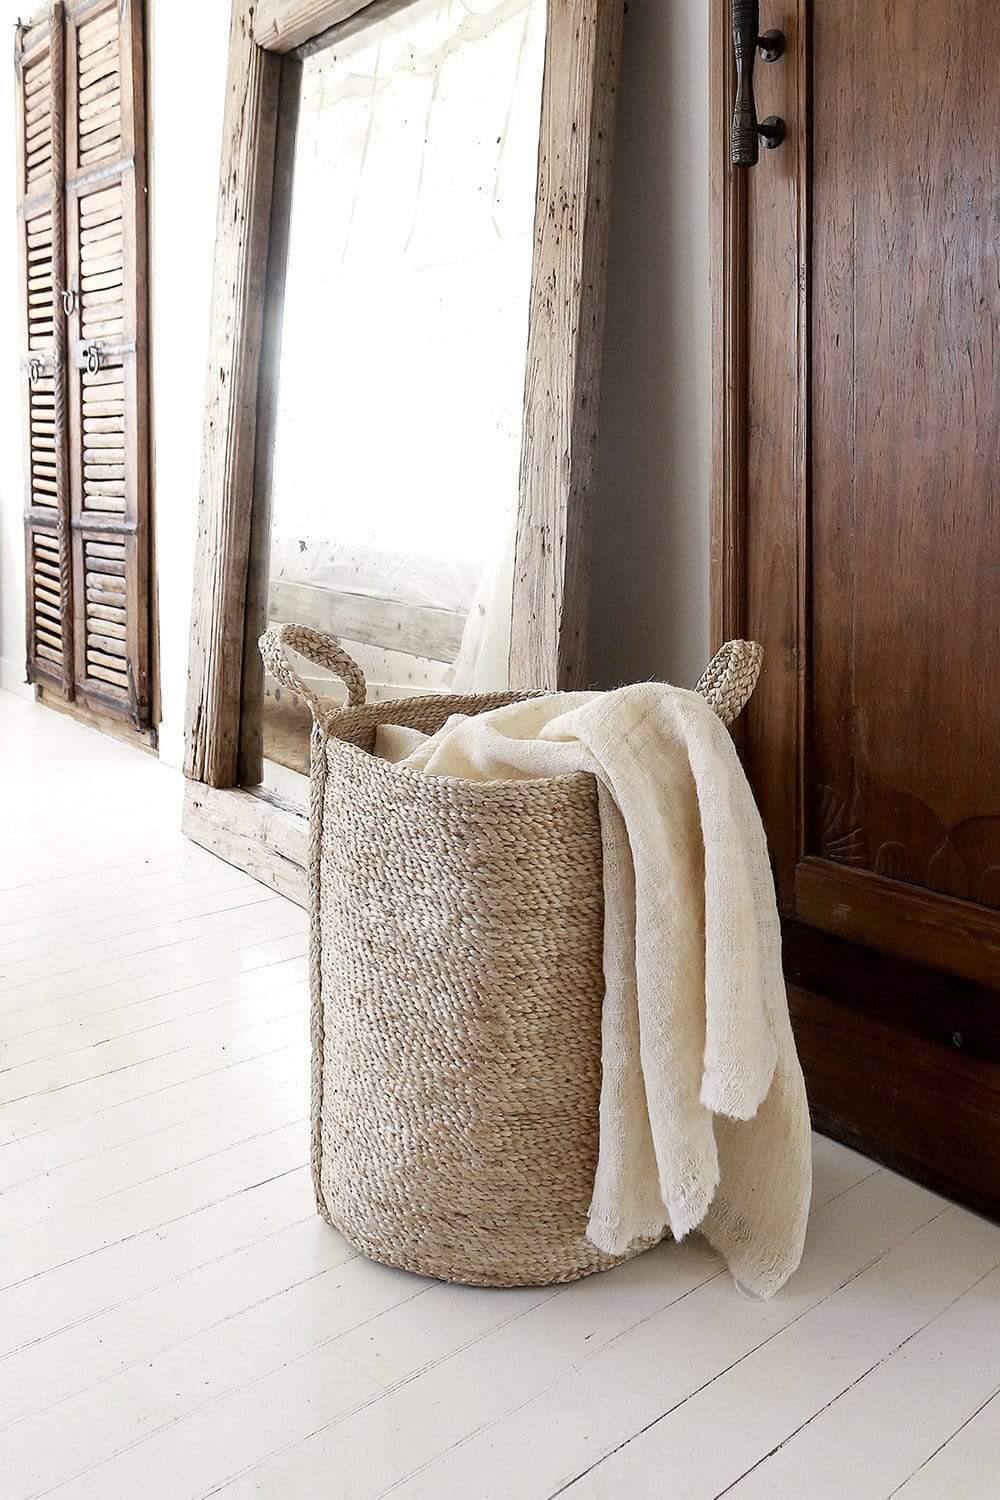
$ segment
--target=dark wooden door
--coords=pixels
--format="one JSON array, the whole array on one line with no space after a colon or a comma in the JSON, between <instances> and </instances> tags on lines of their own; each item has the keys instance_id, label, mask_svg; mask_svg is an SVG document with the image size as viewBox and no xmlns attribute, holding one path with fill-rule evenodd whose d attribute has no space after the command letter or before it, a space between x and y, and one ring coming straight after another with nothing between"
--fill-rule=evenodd
<instances>
[{"instance_id":1,"label":"dark wooden door","mask_svg":"<svg viewBox=\"0 0 1000 1500\"><path fill-rule=\"evenodd\" d=\"M759 114L785 117L788 139L749 170L727 165L727 120L732 88L728 5L716 0L713 39L716 261L715 631L761 639L766 671L747 722L745 752L774 851L795 1020L817 1122L833 1132L969 1201L1000 1212L1000 145L996 87L1000 10L992 1L818 0L761 8L761 27L783 26L789 42L784 58L755 68Z\"/></svg>"}]
</instances>

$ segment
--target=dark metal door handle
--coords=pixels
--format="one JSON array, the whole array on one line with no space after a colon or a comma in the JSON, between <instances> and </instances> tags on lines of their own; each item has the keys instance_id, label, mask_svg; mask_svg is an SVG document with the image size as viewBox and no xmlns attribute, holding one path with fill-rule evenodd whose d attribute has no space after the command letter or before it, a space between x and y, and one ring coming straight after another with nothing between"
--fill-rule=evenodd
<instances>
[{"instance_id":1,"label":"dark metal door handle","mask_svg":"<svg viewBox=\"0 0 1000 1500\"><path fill-rule=\"evenodd\" d=\"M781 144L785 136L785 123L779 116L770 116L760 123L757 119L753 82L754 61L758 50L764 61L773 62L782 56L785 48L785 37L782 31L775 29L760 35L759 30L759 0L732 0L732 28L737 77L737 85L731 133L731 159L734 166L751 166L757 164L760 142L769 150Z\"/></svg>"}]
</instances>

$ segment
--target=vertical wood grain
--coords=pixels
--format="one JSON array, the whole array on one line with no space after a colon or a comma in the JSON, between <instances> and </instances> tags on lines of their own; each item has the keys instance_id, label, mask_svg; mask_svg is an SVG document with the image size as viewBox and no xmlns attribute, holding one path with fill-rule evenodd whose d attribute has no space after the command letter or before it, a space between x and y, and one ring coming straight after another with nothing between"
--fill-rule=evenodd
<instances>
[{"instance_id":1,"label":"vertical wood grain","mask_svg":"<svg viewBox=\"0 0 1000 1500\"><path fill-rule=\"evenodd\" d=\"M26 191L25 106L23 73L27 34L26 26L15 29L14 61L15 171L18 218L19 337L22 366L28 355L29 344L27 219L21 210ZM24 530L26 677L29 682L34 681L35 651L35 611L33 605L34 546L30 516L32 505L31 464L31 391L26 369L18 370L22 396L22 458L24 481Z\"/></svg>"},{"instance_id":2,"label":"vertical wood grain","mask_svg":"<svg viewBox=\"0 0 1000 1500\"><path fill-rule=\"evenodd\" d=\"M808 0L799 0L776 19L786 32L786 54L774 65L758 64L755 79L759 116L774 113L786 119L786 140L778 151L762 151L757 167L735 171L729 164L729 121L732 105L732 46L729 0L716 0L711 16L713 317L713 445L711 577L713 635L717 644L730 635L749 635L764 647L764 669L742 727L741 741L767 829L782 910L794 911L796 865L803 853L804 697L806 680L808 343L807 60Z\"/></svg>"},{"instance_id":3,"label":"vertical wood grain","mask_svg":"<svg viewBox=\"0 0 1000 1500\"><path fill-rule=\"evenodd\" d=\"M813 389L815 411L811 514L815 594L811 853L943 896L983 904L1000 930L1000 716L993 654L1000 629L997 580L1000 575L1000 283L998 275L1000 143L993 64L1000 44L1000 16L993 5L938 0L931 34L904 8L817 7L814 20L817 79L814 140L816 214ZM859 185L856 162L863 150L870 163Z\"/></svg>"},{"instance_id":4,"label":"vertical wood grain","mask_svg":"<svg viewBox=\"0 0 1000 1500\"><path fill-rule=\"evenodd\" d=\"M730 0L711 0L709 77L710 159L709 163L712 326L711 379L712 441L710 489L710 638L713 652L730 639L745 637L746 410L748 261L746 172L732 168L730 157L730 128L735 90L735 68L730 40ZM742 738L743 716L733 730Z\"/></svg>"},{"instance_id":5,"label":"vertical wood grain","mask_svg":"<svg viewBox=\"0 0 1000 1500\"><path fill-rule=\"evenodd\" d=\"M282 60L275 151L261 350L258 376L255 456L244 632L238 764L239 786L257 786L262 781L264 752L264 670L257 643L268 622L268 602L272 529L272 492L284 308L297 135L302 82L302 63L291 57ZM281 617L308 623L297 615ZM317 628L332 629L327 621Z\"/></svg>"},{"instance_id":6,"label":"vertical wood grain","mask_svg":"<svg viewBox=\"0 0 1000 1500\"><path fill-rule=\"evenodd\" d=\"M746 724L745 744L755 790L768 834L780 906L787 915L795 911L795 869L804 852L803 782L806 748L803 697L809 650L806 620L807 566L808 260L807 172L808 150L807 48L809 0L797 0L782 13L787 49L778 63L758 66L756 80L759 117L776 114L786 121L786 139L778 151L762 151L759 163L748 175L748 255L746 408L745 619L747 632L762 645L766 664Z\"/></svg>"},{"instance_id":7,"label":"vertical wood grain","mask_svg":"<svg viewBox=\"0 0 1000 1500\"><path fill-rule=\"evenodd\" d=\"M511 688L574 688L585 683L593 486L597 444L614 133L623 16L620 0L549 0L526 376L519 507L514 573L510 671Z\"/></svg>"},{"instance_id":8,"label":"vertical wood grain","mask_svg":"<svg viewBox=\"0 0 1000 1500\"><path fill-rule=\"evenodd\" d=\"M127 321L127 341L135 343L135 355L125 361L126 411L126 484L129 508L125 515L135 529L127 549L131 612L129 634L132 710L137 729L147 727L150 717L150 633L151 627L149 517L149 427L148 375L149 367L148 306L147 181L144 18L141 0L119 0L123 150L132 157L131 169L122 173L125 208L124 231Z\"/></svg>"},{"instance_id":9,"label":"vertical wood grain","mask_svg":"<svg viewBox=\"0 0 1000 1500\"><path fill-rule=\"evenodd\" d=\"M254 0L234 0L226 93L206 399L187 704L185 772L190 778L220 787L234 785L237 773L245 608L255 444L257 390L280 71L280 58L253 43Z\"/></svg>"},{"instance_id":10,"label":"vertical wood grain","mask_svg":"<svg viewBox=\"0 0 1000 1500\"><path fill-rule=\"evenodd\" d=\"M70 701L75 695L73 664L74 643L73 622L75 611L73 583L68 462L67 383L67 328L60 302L62 289L68 284L65 183L66 179L65 133L66 121L66 61L64 12L62 4L53 4L50 15L50 54L52 73L52 139L53 285L54 302L53 377L56 422L57 508L57 528L61 581L63 630L63 696Z\"/></svg>"},{"instance_id":11,"label":"vertical wood grain","mask_svg":"<svg viewBox=\"0 0 1000 1500\"><path fill-rule=\"evenodd\" d=\"M25 478L26 668L29 681L46 682L69 701L73 696L72 578L67 465L66 333L60 298L65 281L65 94L63 5L55 2L15 30L15 152L18 201L18 228ZM31 339L30 321L39 264L29 248L28 237L34 225L47 214L51 218L50 285L52 328L47 348L41 351ZM41 415L33 412L33 394L40 399L43 386L51 386L52 449L44 470L48 482L55 485L50 505L41 506L35 493L37 424ZM36 596L37 546L46 546L49 567L54 563L60 576L50 584L58 596L60 644L56 649L39 638L46 618ZM43 136L37 133L41 122L34 123L28 140L28 111L36 111L44 99L49 103L49 129ZM42 91L27 97L27 75L47 66L50 81ZM37 169L28 174L31 154L48 150L49 167L40 183ZM34 389L29 377L29 359L37 354L44 363L43 377ZM53 608L51 597L43 609Z\"/></svg>"},{"instance_id":12,"label":"vertical wood grain","mask_svg":"<svg viewBox=\"0 0 1000 1500\"><path fill-rule=\"evenodd\" d=\"M77 694L101 714L125 718L140 732L149 728L151 704L150 659L151 607L150 599L147 198L144 16L141 0L86 0L69 8L67 31L66 153L67 285L76 295L68 324L67 379L70 413L69 460L73 538L75 679ZM85 404L95 390L83 368L82 346L101 346L103 378L121 386L122 396L101 407L96 418ZM95 429L121 445L107 450L107 461L122 469L120 492L105 495L93 481ZM91 584L98 568L105 589L121 576L123 622L106 623ZM83 229L88 214L110 194L118 194L118 205L101 229ZM111 251L106 274L89 274L84 241L89 238L91 256L104 244ZM100 107L100 99L118 99L107 107L108 124L96 134L90 110ZM105 78L80 89L94 58L104 58ZM108 331L96 333L87 313L107 310ZM94 103L85 100L94 87L109 91ZM108 652L116 652L109 671Z\"/></svg>"}]
</instances>

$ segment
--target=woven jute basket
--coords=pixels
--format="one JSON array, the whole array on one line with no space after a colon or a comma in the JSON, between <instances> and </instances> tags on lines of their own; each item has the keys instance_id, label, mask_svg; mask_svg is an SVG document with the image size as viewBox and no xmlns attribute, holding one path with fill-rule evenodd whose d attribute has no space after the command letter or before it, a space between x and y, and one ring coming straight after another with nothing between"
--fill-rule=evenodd
<instances>
[{"instance_id":1,"label":"woven jute basket","mask_svg":"<svg viewBox=\"0 0 1000 1500\"><path fill-rule=\"evenodd\" d=\"M530 781L479 783L423 774L374 756L375 727L385 721L433 733L453 713L477 714L531 694L423 697L367 705L363 673L335 640L301 626L281 625L261 638L261 653L271 675L306 701L312 711L309 868L312 1072L312 1170L319 1212L358 1249L378 1261L444 1280L496 1287L566 1282L617 1263L588 1244L585 1231L597 1157L601 1046L603 908L602 851L595 779L587 773ZM753 691L761 659L757 645L733 641L715 658L697 688L728 724ZM347 684L348 707L321 699L297 676L285 648L327 668Z\"/></svg>"}]
</instances>

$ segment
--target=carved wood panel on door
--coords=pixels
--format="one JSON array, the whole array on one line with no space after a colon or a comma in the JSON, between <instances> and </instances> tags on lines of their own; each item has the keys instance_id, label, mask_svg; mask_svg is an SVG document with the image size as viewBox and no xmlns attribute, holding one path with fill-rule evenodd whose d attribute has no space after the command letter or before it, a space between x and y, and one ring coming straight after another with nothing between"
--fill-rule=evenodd
<instances>
[{"instance_id":1,"label":"carved wood panel on door","mask_svg":"<svg viewBox=\"0 0 1000 1500\"><path fill-rule=\"evenodd\" d=\"M817 855L963 900L1000 907L1000 766L995 649L998 623L996 580L1000 566L1000 293L995 269L1000 228L1000 147L994 78L982 59L1000 46L1000 17L992 5L936 4L933 33L926 33L913 7L885 4L865 13L863 28L846 5L816 6L812 27L814 53L830 60L849 88L837 87L826 62L817 71L812 104L812 383L811 500L812 742L810 847Z\"/></svg>"}]
</instances>

